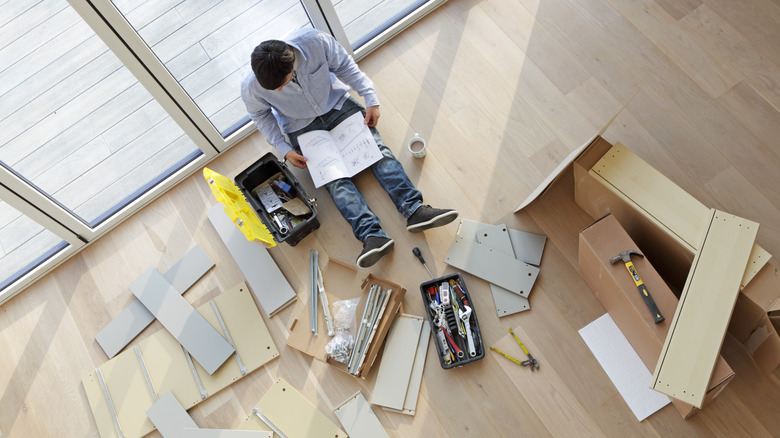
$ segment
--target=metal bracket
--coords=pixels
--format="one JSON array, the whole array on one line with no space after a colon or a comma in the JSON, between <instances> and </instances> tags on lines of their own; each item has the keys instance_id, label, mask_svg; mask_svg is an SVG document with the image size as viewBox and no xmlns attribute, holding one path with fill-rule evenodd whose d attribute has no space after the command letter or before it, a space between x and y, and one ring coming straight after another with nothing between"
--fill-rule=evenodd
<instances>
[{"instance_id":1,"label":"metal bracket","mask_svg":"<svg viewBox=\"0 0 780 438\"><path fill-rule=\"evenodd\" d=\"M216 303L213 299L209 301L215 313L222 330L223 334L230 345L235 349L235 346L228 330ZM247 369L243 363L241 359L237 349L234 354L237 364L239 367L241 375L246 375Z\"/></svg>"},{"instance_id":2,"label":"metal bracket","mask_svg":"<svg viewBox=\"0 0 780 438\"><path fill-rule=\"evenodd\" d=\"M148 388L155 401L159 400L158 396L155 389L146 365L139 347L137 344L133 347L142 370L143 374L145 378Z\"/></svg>"},{"instance_id":3,"label":"metal bracket","mask_svg":"<svg viewBox=\"0 0 780 438\"><path fill-rule=\"evenodd\" d=\"M100 368L96 368L96 374L103 393L113 420L114 425L117 433L120 438L125 438L120 425L116 410L111 398L105 381Z\"/></svg>"},{"instance_id":4,"label":"metal bracket","mask_svg":"<svg viewBox=\"0 0 780 438\"><path fill-rule=\"evenodd\" d=\"M183 346L182 349L196 384L201 395L201 399L204 399L208 397L208 393L203 386L200 378L195 367L190 354Z\"/></svg>"}]
</instances>

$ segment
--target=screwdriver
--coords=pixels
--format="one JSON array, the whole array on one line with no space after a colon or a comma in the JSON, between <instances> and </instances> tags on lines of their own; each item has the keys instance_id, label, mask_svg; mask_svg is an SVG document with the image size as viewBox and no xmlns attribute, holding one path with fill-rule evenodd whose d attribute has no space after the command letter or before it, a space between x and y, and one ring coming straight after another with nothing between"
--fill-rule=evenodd
<instances>
[{"instance_id":1,"label":"screwdriver","mask_svg":"<svg viewBox=\"0 0 780 438\"><path fill-rule=\"evenodd\" d=\"M421 253L420 249L418 247L414 247L412 250L413 254L417 257L426 269L431 277L433 278L431 279L435 279L435 278L427 266L425 261L422 256Z\"/></svg>"}]
</instances>

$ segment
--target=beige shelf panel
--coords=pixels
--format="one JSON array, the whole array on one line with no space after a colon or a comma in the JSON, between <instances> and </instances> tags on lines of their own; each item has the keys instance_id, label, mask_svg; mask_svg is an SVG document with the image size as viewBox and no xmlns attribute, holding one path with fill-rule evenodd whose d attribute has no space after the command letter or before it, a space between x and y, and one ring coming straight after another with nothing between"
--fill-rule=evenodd
<instances>
[{"instance_id":1,"label":"beige shelf panel","mask_svg":"<svg viewBox=\"0 0 780 438\"><path fill-rule=\"evenodd\" d=\"M642 212L647 218L685 247L692 253L696 253L701 236L706 227L709 208L699 201L657 170L620 143L616 143L588 172L618 196L637 210ZM759 245L755 245L741 280L740 289L744 287L768 261L771 255Z\"/></svg>"},{"instance_id":2,"label":"beige shelf panel","mask_svg":"<svg viewBox=\"0 0 780 438\"><path fill-rule=\"evenodd\" d=\"M695 257L656 367L651 388L700 408L705 397L709 381L720 351L721 347L739 291L740 279L747 263L759 228L757 223L713 209L706 222L706 232L697 246L700 248Z\"/></svg>"},{"instance_id":3,"label":"beige shelf panel","mask_svg":"<svg viewBox=\"0 0 780 438\"><path fill-rule=\"evenodd\" d=\"M280 355L249 290L244 282L214 298L236 348L247 370L246 374L242 376L233 355L211 376L193 360L200 380L211 396ZM134 349L130 348L99 366L114 406L123 433L126 438L140 438L154 430L154 425L147 419L146 412L155 402L149 390L143 370ZM170 390L187 410L204 400L201 396L180 344L163 328L138 344L156 393L161 396ZM82 382L101 437L106 438L119 438L112 415L95 370L84 377ZM211 305L208 301L196 309L221 334L221 329Z\"/></svg>"}]
</instances>

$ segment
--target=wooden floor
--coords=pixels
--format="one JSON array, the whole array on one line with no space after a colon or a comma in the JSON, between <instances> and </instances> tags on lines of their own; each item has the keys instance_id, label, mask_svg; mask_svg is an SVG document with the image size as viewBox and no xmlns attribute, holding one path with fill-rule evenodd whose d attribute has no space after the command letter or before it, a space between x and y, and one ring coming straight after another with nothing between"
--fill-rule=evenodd
<instances>
[{"instance_id":1,"label":"wooden floor","mask_svg":"<svg viewBox=\"0 0 780 438\"><path fill-rule=\"evenodd\" d=\"M548 235L540 276L530 296L531 311L497 319L487 283L466 275L486 345L502 345L511 326L541 363L542 371L532 374L493 354L460 369L442 370L430 345L416 416L412 417L374 410L391 437L648 436L753 437L780 436L780 369L765 377L759 373L740 344L727 335L722 354L737 375L713 404L686 422L671 405L638 424L576 331L605 312L576 271L577 230L591 220L568 199L566 179L556 192L520 213L511 213L557 163L629 103L604 136L623 143L706 204L762 223L757 242L773 254L780 254L780 84L780 0L451 0L359 63L375 82L383 106L379 129L429 203L459 209L461 217ZM196 306L243 279L205 214L215 202L200 175L194 175L0 308L0 431L3 437L92 437L98 435L79 379L106 360L93 336L133 298L127 286L150 265L164 271L197 242L218 265L184 296ZM284 346L293 307L265 320L281 353L281 357L189 411L198 425L213 428L235 428L278 376L286 379L335 422L331 408L359 389L369 398L376 374L359 381ZM408 313L423 314L418 285L430 277L409 251L420 246L434 274L454 271L442 262L455 232L455 224L416 235L405 232L403 220L372 177L360 175L357 183L397 246L370 271L399 283L409 290L403 305ZM322 227L295 247L281 245L270 252L300 296L307 294L309 248L352 263L361 248L323 190L314 190L306 172L295 171L318 202ZM270 148L258 133L208 165L220 173L234 176ZM403 146L416 132L428 141L429 153L423 160L413 159ZM156 322L142 336L162 329Z\"/></svg>"}]
</instances>

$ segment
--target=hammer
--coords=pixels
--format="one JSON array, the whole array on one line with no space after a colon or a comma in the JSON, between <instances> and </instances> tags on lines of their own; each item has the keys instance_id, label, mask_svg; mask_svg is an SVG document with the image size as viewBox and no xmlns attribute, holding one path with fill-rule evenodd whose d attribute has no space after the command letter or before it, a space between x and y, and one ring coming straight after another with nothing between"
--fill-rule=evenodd
<instances>
[{"instance_id":1,"label":"hammer","mask_svg":"<svg viewBox=\"0 0 780 438\"><path fill-rule=\"evenodd\" d=\"M610 263L613 264L620 260L622 260L635 283L648 308L653 315L654 321L657 324L661 322L665 319L661 314L657 306L644 283L641 279L634 265L631 260L631 255L636 255L640 257L644 257L643 254L633 250L627 250L609 259Z\"/></svg>"}]
</instances>

